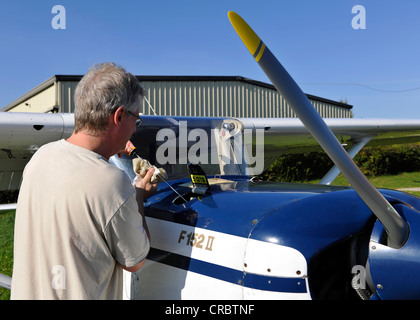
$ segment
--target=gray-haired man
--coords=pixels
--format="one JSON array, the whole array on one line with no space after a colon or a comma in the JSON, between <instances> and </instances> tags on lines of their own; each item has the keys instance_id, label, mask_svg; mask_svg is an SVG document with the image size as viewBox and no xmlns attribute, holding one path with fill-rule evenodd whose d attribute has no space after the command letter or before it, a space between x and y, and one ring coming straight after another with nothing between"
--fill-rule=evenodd
<instances>
[{"instance_id":1,"label":"gray-haired man","mask_svg":"<svg viewBox=\"0 0 420 320\"><path fill-rule=\"evenodd\" d=\"M143 199L155 191L157 187L149 182L153 174L153 168L133 187L126 174L108 163L109 158L123 149L136 128L139 111L139 102L143 94L143 90L135 77L112 62L93 66L81 80L75 92L75 130L70 138L48 144L40 148L32 158L25 169L16 212L14 254L14 264L11 294L11 299L122 299L122 269L134 272L142 267L150 247L150 238L143 211Z\"/></svg>"}]
</instances>

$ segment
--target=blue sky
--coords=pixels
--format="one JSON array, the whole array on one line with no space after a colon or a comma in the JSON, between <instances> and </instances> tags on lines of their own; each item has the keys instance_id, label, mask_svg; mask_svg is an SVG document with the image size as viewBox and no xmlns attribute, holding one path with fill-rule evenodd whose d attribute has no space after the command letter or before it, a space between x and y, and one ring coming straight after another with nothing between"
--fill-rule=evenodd
<instances>
[{"instance_id":1,"label":"blue sky","mask_svg":"<svg viewBox=\"0 0 420 320\"><path fill-rule=\"evenodd\" d=\"M269 81L242 43L232 27L227 16L229 10L235 11L243 17L262 39L305 92L333 100L347 100L352 106L355 118L420 118L420 1L416 0L296 0L292 1L278 0L170 0L149 1L137 0L36 0L1 0L0 5L0 109L55 74L84 74L93 63L114 61L136 75L202 75L241 76L265 82ZM66 11L66 29L54 29L50 23L57 14L50 12L55 5L63 5ZM366 29L353 29L352 20L356 15L351 12L354 5L362 5L366 11Z\"/></svg>"}]
</instances>

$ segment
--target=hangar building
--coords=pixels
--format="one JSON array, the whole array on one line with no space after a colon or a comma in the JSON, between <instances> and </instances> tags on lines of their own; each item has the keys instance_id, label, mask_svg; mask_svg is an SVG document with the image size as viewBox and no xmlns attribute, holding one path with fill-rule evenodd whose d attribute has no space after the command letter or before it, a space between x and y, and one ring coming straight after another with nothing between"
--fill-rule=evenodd
<instances>
[{"instance_id":1,"label":"hangar building","mask_svg":"<svg viewBox=\"0 0 420 320\"><path fill-rule=\"evenodd\" d=\"M238 76L136 76L146 91L146 96L157 115L186 116L230 117L253 117L260 118L295 117L294 113L282 97L276 90L273 85ZM78 75L55 75L8 105L0 111L21 112L38 112L42 113L53 112L72 113L74 109L73 93L82 76ZM306 95L323 118L347 118L352 117L352 105L310 95ZM141 112L146 115L155 114L146 102L142 100Z\"/></svg>"}]
</instances>

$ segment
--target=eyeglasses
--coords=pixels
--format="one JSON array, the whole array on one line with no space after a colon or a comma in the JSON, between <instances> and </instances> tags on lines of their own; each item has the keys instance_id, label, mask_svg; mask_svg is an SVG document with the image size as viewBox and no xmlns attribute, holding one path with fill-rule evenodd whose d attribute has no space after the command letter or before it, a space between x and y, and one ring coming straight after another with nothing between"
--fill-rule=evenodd
<instances>
[{"instance_id":1,"label":"eyeglasses","mask_svg":"<svg viewBox=\"0 0 420 320\"><path fill-rule=\"evenodd\" d=\"M125 109L124 110L128 111L126 112L138 119L136 122L136 127L138 127L143 123L143 119L141 119L139 115L137 115L134 113Z\"/></svg>"}]
</instances>

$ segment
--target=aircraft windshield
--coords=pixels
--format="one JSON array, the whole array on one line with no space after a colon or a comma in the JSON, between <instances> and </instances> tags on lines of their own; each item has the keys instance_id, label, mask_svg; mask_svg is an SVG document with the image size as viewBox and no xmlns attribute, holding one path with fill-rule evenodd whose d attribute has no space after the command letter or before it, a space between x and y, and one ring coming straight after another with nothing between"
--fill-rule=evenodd
<instances>
[{"instance_id":1,"label":"aircraft windshield","mask_svg":"<svg viewBox=\"0 0 420 320\"><path fill-rule=\"evenodd\" d=\"M220 165L220 155L219 151L220 137L220 129L224 120L220 118L158 117L145 116L143 124L138 129L131 139L141 157L148 160L157 167L161 167L165 169L170 180L188 177L187 163L194 163L199 164L208 175L217 175L222 173L223 169ZM242 174L238 169L236 174Z\"/></svg>"},{"instance_id":2,"label":"aircraft windshield","mask_svg":"<svg viewBox=\"0 0 420 320\"><path fill-rule=\"evenodd\" d=\"M208 176L219 175L243 175L250 176L260 174L264 168L264 144L263 135L250 129L244 129L242 122L236 119L227 118L143 116L143 123L130 139L137 149L138 154L155 166L166 170L169 180L181 179L189 176L187 167L188 163L198 164ZM127 156L117 160L114 156L112 162L131 175L131 161Z\"/></svg>"}]
</instances>

